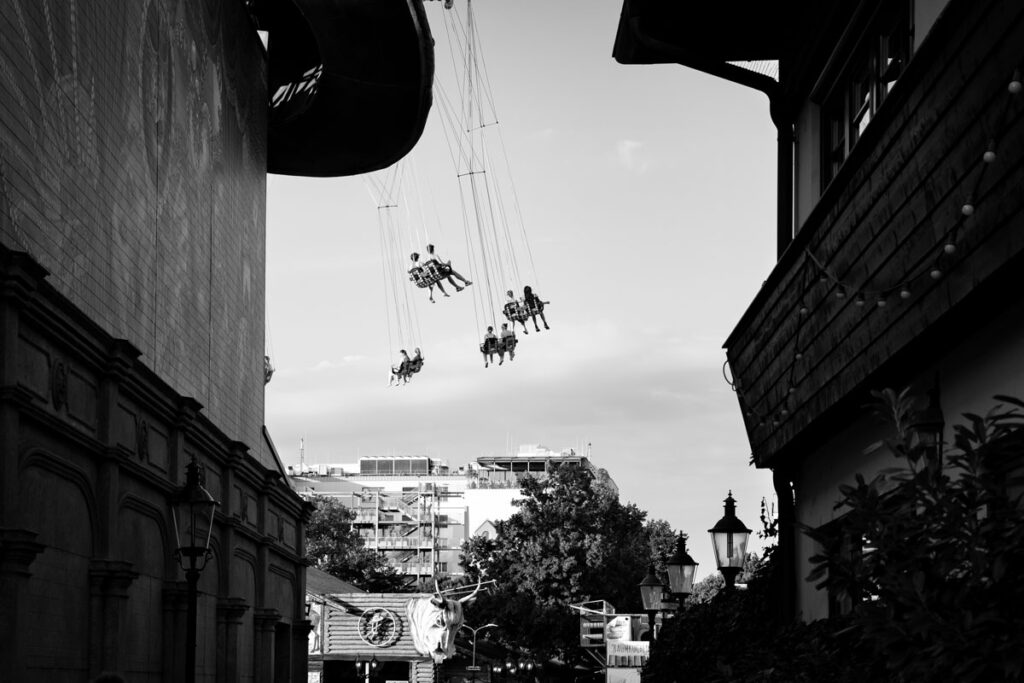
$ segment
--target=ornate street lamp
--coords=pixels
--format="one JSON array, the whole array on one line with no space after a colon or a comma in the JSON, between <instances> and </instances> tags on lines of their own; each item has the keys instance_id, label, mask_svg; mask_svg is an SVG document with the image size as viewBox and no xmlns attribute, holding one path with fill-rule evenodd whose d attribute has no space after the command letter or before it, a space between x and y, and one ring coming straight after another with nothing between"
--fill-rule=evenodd
<instances>
[{"instance_id":1,"label":"ornate street lamp","mask_svg":"<svg viewBox=\"0 0 1024 683\"><path fill-rule=\"evenodd\" d=\"M724 502L725 515L709 531L712 541L717 565L725 580L727 589L733 589L735 585L735 579L742 569L746 556L746 549L751 530L735 516L735 502L730 491Z\"/></svg>"},{"instance_id":2,"label":"ornate street lamp","mask_svg":"<svg viewBox=\"0 0 1024 683\"><path fill-rule=\"evenodd\" d=\"M942 451L945 424L944 415L940 404L938 379L928 392L928 403L925 408L912 414L908 427L918 438L918 443L925 448L929 456L933 457L936 464L941 467Z\"/></svg>"},{"instance_id":3,"label":"ornate street lamp","mask_svg":"<svg viewBox=\"0 0 1024 683\"><path fill-rule=\"evenodd\" d=\"M360 659L361 655L357 653L355 661L355 665L357 672L357 676L362 676L365 682L368 683L371 679L371 674L376 670L379 665L379 662L374 654L369 661L363 661Z\"/></svg>"},{"instance_id":4,"label":"ornate street lamp","mask_svg":"<svg viewBox=\"0 0 1024 683\"><path fill-rule=\"evenodd\" d=\"M198 578L212 554L209 548L215 508L219 504L204 487L204 474L201 466L193 456L186 468L186 479L184 487L175 495L172 516L177 545L175 555L186 576L188 608L186 642L186 683L195 683L195 661L197 620Z\"/></svg>"},{"instance_id":5,"label":"ornate street lamp","mask_svg":"<svg viewBox=\"0 0 1024 683\"><path fill-rule=\"evenodd\" d=\"M692 592L696 568L698 564L686 551L686 536L680 532L677 541L675 552L666 564L669 592L678 600L678 610L682 610L685 600Z\"/></svg>"},{"instance_id":6,"label":"ornate street lamp","mask_svg":"<svg viewBox=\"0 0 1024 683\"><path fill-rule=\"evenodd\" d=\"M489 623L477 628L474 628L464 623L460 628L468 630L472 632L472 663L469 670L473 672L473 680L476 680L476 672L480 670L476 663L477 639L477 632L496 627L498 625L494 623Z\"/></svg>"},{"instance_id":7,"label":"ornate street lamp","mask_svg":"<svg viewBox=\"0 0 1024 683\"><path fill-rule=\"evenodd\" d=\"M644 610L648 613L650 630L650 638L652 642L655 638L655 621L657 612L662 608L663 596L665 587L656 574L652 563L649 567L649 571L639 585Z\"/></svg>"}]
</instances>

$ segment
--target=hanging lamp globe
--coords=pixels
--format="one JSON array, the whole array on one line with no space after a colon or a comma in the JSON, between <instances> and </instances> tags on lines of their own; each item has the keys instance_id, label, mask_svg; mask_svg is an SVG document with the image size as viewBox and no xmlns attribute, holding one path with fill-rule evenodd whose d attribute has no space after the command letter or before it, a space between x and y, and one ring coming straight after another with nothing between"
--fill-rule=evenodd
<instances>
[{"instance_id":1,"label":"hanging lamp globe","mask_svg":"<svg viewBox=\"0 0 1024 683\"><path fill-rule=\"evenodd\" d=\"M675 552L666 564L669 592L679 600L680 607L687 596L692 593L696 568L698 564L688 553L686 549L686 537L681 532L678 537Z\"/></svg>"},{"instance_id":2,"label":"hanging lamp globe","mask_svg":"<svg viewBox=\"0 0 1024 683\"><path fill-rule=\"evenodd\" d=\"M202 571L210 554L209 548L213 524L213 515L218 503L204 487L202 466L193 458L186 467L186 481L182 489L176 495L172 509L172 517L177 546L175 554L182 569Z\"/></svg>"},{"instance_id":3,"label":"hanging lamp globe","mask_svg":"<svg viewBox=\"0 0 1024 683\"><path fill-rule=\"evenodd\" d=\"M746 556L746 550L751 530L735 516L735 501L730 492L724 502L725 515L709 530L712 541L717 565L726 581L726 587L730 589L734 587L736 577L742 569Z\"/></svg>"},{"instance_id":4,"label":"hanging lamp globe","mask_svg":"<svg viewBox=\"0 0 1024 683\"><path fill-rule=\"evenodd\" d=\"M639 585L643 606L645 611L656 611L661 609L662 600L665 586L657 576L654 569L653 565L650 564L648 573L644 578Z\"/></svg>"}]
</instances>

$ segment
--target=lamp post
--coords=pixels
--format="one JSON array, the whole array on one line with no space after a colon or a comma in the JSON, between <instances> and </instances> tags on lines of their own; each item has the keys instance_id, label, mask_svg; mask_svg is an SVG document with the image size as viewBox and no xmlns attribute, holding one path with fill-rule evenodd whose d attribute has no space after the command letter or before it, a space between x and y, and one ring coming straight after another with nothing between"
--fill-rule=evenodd
<instances>
[{"instance_id":1,"label":"lamp post","mask_svg":"<svg viewBox=\"0 0 1024 683\"><path fill-rule=\"evenodd\" d=\"M686 537L681 531L678 537L675 552L666 564L669 586L669 591L678 603L677 610L681 612L685 601L692 592L697 564L686 550Z\"/></svg>"},{"instance_id":2,"label":"lamp post","mask_svg":"<svg viewBox=\"0 0 1024 683\"><path fill-rule=\"evenodd\" d=\"M724 502L725 515L709 531L712 541L717 565L725 580L727 591L735 588L735 579L742 569L746 556L746 549L751 530L735 516L735 502L730 491Z\"/></svg>"},{"instance_id":3,"label":"lamp post","mask_svg":"<svg viewBox=\"0 0 1024 683\"><path fill-rule=\"evenodd\" d=\"M186 479L184 487L177 493L172 510L172 517L177 545L175 555L186 576L188 604L185 663L186 683L195 683L195 662L197 618L198 578L212 554L209 547L213 524L214 511L218 503L204 487L204 474L201 466L193 456L186 468Z\"/></svg>"},{"instance_id":4,"label":"lamp post","mask_svg":"<svg viewBox=\"0 0 1024 683\"><path fill-rule=\"evenodd\" d=\"M469 670L473 672L473 680L476 681L476 672L480 670L476 663L476 655L477 633L490 628L497 627L497 624L489 623L478 628L474 628L464 623L460 628L467 629L472 632L472 664L469 669Z\"/></svg>"},{"instance_id":5,"label":"lamp post","mask_svg":"<svg viewBox=\"0 0 1024 683\"><path fill-rule=\"evenodd\" d=\"M942 450L945 424L943 411L940 404L938 379L928 391L928 403L925 408L914 413L911 418L909 428L918 438L918 443L923 446L932 462L941 470L942 460Z\"/></svg>"},{"instance_id":6,"label":"lamp post","mask_svg":"<svg viewBox=\"0 0 1024 683\"><path fill-rule=\"evenodd\" d=\"M366 683L370 683L372 672L376 670L379 665L379 662L374 654L369 661L362 661L357 653L355 663L357 676L362 676L365 682Z\"/></svg>"},{"instance_id":7,"label":"lamp post","mask_svg":"<svg viewBox=\"0 0 1024 683\"><path fill-rule=\"evenodd\" d=\"M648 613L650 629L650 638L652 642L655 640L655 626L656 614L661 608L663 600L663 595L665 586L657 576L653 564L649 566L649 571L639 585L644 610Z\"/></svg>"}]
</instances>

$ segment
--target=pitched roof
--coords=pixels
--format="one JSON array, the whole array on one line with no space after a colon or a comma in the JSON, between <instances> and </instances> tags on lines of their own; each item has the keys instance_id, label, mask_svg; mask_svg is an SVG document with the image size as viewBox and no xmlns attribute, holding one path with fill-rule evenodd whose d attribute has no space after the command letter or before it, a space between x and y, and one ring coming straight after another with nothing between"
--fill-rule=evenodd
<instances>
[{"instance_id":1,"label":"pitched roof","mask_svg":"<svg viewBox=\"0 0 1024 683\"><path fill-rule=\"evenodd\" d=\"M314 567L308 567L306 571L306 592L319 596L335 594L349 594L363 592L353 585Z\"/></svg>"}]
</instances>

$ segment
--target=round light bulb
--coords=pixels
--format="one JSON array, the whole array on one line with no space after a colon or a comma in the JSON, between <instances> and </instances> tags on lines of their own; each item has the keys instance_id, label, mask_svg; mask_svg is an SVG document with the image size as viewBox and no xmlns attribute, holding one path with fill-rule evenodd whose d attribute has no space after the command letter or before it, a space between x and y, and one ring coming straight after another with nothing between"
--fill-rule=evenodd
<instances>
[{"instance_id":1,"label":"round light bulb","mask_svg":"<svg viewBox=\"0 0 1024 683\"><path fill-rule=\"evenodd\" d=\"M955 253L956 249L956 244L949 242L944 245L943 250L946 254L951 254Z\"/></svg>"},{"instance_id":2,"label":"round light bulb","mask_svg":"<svg viewBox=\"0 0 1024 683\"><path fill-rule=\"evenodd\" d=\"M840 287L836 292L835 297L838 299L844 299L846 295L844 290Z\"/></svg>"},{"instance_id":3,"label":"round light bulb","mask_svg":"<svg viewBox=\"0 0 1024 683\"><path fill-rule=\"evenodd\" d=\"M879 297L877 301L876 302L877 307L882 308L883 308L887 305L887 301L883 297Z\"/></svg>"},{"instance_id":4,"label":"round light bulb","mask_svg":"<svg viewBox=\"0 0 1024 683\"><path fill-rule=\"evenodd\" d=\"M983 161L987 163L991 163L995 161L996 157L995 151L991 150L987 150L983 155Z\"/></svg>"},{"instance_id":5,"label":"round light bulb","mask_svg":"<svg viewBox=\"0 0 1024 683\"><path fill-rule=\"evenodd\" d=\"M903 288L900 292L900 297L905 300L905 299L909 299L911 295L911 293L908 288Z\"/></svg>"},{"instance_id":6,"label":"round light bulb","mask_svg":"<svg viewBox=\"0 0 1024 683\"><path fill-rule=\"evenodd\" d=\"M855 305L859 307L864 305L865 303L865 299L863 295L862 294L858 294L855 299Z\"/></svg>"},{"instance_id":7,"label":"round light bulb","mask_svg":"<svg viewBox=\"0 0 1024 683\"><path fill-rule=\"evenodd\" d=\"M809 311L809 309L805 306L801 306L798 312L802 315L806 315Z\"/></svg>"},{"instance_id":8,"label":"round light bulb","mask_svg":"<svg viewBox=\"0 0 1024 683\"><path fill-rule=\"evenodd\" d=\"M1015 95L1020 93L1022 89L1022 84L1020 80L1015 79L1010 82L1008 86L1008 90L1010 93Z\"/></svg>"},{"instance_id":9,"label":"round light bulb","mask_svg":"<svg viewBox=\"0 0 1024 683\"><path fill-rule=\"evenodd\" d=\"M975 208L972 203L965 203L962 207L961 211L964 216L969 216L973 215Z\"/></svg>"},{"instance_id":10,"label":"round light bulb","mask_svg":"<svg viewBox=\"0 0 1024 683\"><path fill-rule=\"evenodd\" d=\"M803 354L801 352L797 352L795 355L795 359L797 360L801 360L803 358Z\"/></svg>"},{"instance_id":11,"label":"round light bulb","mask_svg":"<svg viewBox=\"0 0 1024 683\"><path fill-rule=\"evenodd\" d=\"M942 271L937 267L930 270L930 275L932 279L937 280L942 277Z\"/></svg>"}]
</instances>

